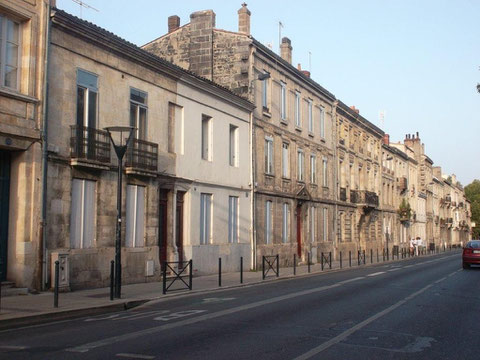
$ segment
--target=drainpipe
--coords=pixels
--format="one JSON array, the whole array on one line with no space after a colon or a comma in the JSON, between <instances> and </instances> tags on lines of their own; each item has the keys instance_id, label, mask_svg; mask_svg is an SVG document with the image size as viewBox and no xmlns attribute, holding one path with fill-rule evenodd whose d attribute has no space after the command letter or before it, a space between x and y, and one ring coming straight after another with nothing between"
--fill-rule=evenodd
<instances>
[{"instance_id":1,"label":"drainpipe","mask_svg":"<svg viewBox=\"0 0 480 360\"><path fill-rule=\"evenodd\" d=\"M41 227L39 248L41 249L39 252L39 266L41 266L40 278L41 290L46 290L47 278L47 206L47 181L48 159L48 71L50 51L51 21L50 17L51 7L51 0L48 0L46 17L47 25L45 41L45 54L43 88L43 103L42 126L42 131L41 135L42 139L42 188L41 199L42 203L41 214Z\"/></svg>"},{"instance_id":2,"label":"drainpipe","mask_svg":"<svg viewBox=\"0 0 480 360\"><path fill-rule=\"evenodd\" d=\"M250 176L251 190L251 217L252 221L251 236L251 257L252 255L251 264L251 268L256 270L256 237L255 214L255 167L254 150L255 138L254 134L253 113L253 109L250 113L250 150L251 172Z\"/></svg>"},{"instance_id":3,"label":"drainpipe","mask_svg":"<svg viewBox=\"0 0 480 360\"><path fill-rule=\"evenodd\" d=\"M336 109L338 105L338 101L336 99L333 104L332 109L331 116L333 125L332 128L332 134L333 150L334 154L333 158L334 174L334 185L335 183L334 192L334 198L335 206L334 204L333 224L333 228L334 234L333 233L334 248L333 246L334 258L338 249L337 232L338 203L338 164L337 141L337 135L338 133L336 117Z\"/></svg>"}]
</instances>

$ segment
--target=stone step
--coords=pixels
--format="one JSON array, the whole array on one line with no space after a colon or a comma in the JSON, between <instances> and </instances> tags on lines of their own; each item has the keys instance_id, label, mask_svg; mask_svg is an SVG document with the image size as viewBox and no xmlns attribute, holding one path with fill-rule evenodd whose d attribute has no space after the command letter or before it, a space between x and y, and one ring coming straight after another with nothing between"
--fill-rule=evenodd
<instances>
[{"instance_id":1,"label":"stone step","mask_svg":"<svg viewBox=\"0 0 480 360\"><path fill-rule=\"evenodd\" d=\"M17 288L13 282L7 281L3 281L1 284L1 296L4 297L8 296L27 295L28 293L28 288Z\"/></svg>"}]
</instances>

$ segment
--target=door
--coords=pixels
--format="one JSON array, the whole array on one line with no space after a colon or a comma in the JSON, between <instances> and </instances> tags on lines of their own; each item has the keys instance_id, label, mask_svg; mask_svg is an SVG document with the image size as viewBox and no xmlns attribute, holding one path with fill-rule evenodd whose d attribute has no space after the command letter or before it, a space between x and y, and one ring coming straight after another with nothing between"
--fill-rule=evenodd
<instances>
[{"instance_id":1,"label":"door","mask_svg":"<svg viewBox=\"0 0 480 360\"><path fill-rule=\"evenodd\" d=\"M176 214L176 245L178 253L178 261L180 262L184 261L183 246L183 214L184 200L184 196L185 192L177 191Z\"/></svg>"},{"instance_id":2,"label":"door","mask_svg":"<svg viewBox=\"0 0 480 360\"><path fill-rule=\"evenodd\" d=\"M296 209L297 237L297 255L300 261L301 258L302 252L302 251L301 228L302 230L302 206L299 204Z\"/></svg>"},{"instance_id":3,"label":"door","mask_svg":"<svg viewBox=\"0 0 480 360\"><path fill-rule=\"evenodd\" d=\"M167 219L168 211L167 213L168 207L168 190L164 189L160 189L159 200L159 241L158 239L159 247L159 256L160 264L164 264L167 259Z\"/></svg>"},{"instance_id":4,"label":"door","mask_svg":"<svg viewBox=\"0 0 480 360\"><path fill-rule=\"evenodd\" d=\"M0 151L0 281L6 280L7 264L8 226L9 204L10 171L10 153L5 151Z\"/></svg>"}]
</instances>

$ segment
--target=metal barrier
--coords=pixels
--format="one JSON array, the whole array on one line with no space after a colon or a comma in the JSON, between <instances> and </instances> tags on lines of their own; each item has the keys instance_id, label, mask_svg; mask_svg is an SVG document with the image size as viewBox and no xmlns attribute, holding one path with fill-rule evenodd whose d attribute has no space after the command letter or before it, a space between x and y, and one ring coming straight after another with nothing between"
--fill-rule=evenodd
<instances>
[{"instance_id":1,"label":"metal barrier","mask_svg":"<svg viewBox=\"0 0 480 360\"><path fill-rule=\"evenodd\" d=\"M59 260L55 261L55 275L54 273L55 278L54 291L54 307L57 308L58 308L58 302L59 284Z\"/></svg>"},{"instance_id":2,"label":"metal barrier","mask_svg":"<svg viewBox=\"0 0 480 360\"><path fill-rule=\"evenodd\" d=\"M321 268L322 272L324 269L324 265L327 264L329 265L329 269L332 269L332 261L331 252L329 252L328 258L322 251L321 253Z\"/></svg>"},{"instance_id":3,"label":"metal barrier","mask_svg":"<svg viewBox=\"0 0 480 360\"><path fill-rule=\"evenodd\" d=\"M263 280L265 279L269 271L272 270L276 276L277 277L279 277L279 256L278 254L276 255L266 256L262 256L262 276ZM265 267L265 264L269 265L268 266L267 270Z\"/></svg>"},{"instance_id":4,"label":"metal barrier","mask_svg":"<svg viewBox=\"0 0 480 360\"><path fill-rule=\"evenodd\" d=\"M192 264L192 260L187 261L167 262L163 263L162 277L163 275L163 294L166 294L172 285L179 279L189 290L192 290L192 270L193 266ZM174 277L167 286L167 267L171 271ZM183 275L187 269L189 269L188 276L189 281L188 283L183 279L188 275ZM177 265L178 271L176 270L174 265ZM187 264L186 267L182 265ZM175 290L181 290L185 288L180 289Z\"/></svg>"}]
</instances>

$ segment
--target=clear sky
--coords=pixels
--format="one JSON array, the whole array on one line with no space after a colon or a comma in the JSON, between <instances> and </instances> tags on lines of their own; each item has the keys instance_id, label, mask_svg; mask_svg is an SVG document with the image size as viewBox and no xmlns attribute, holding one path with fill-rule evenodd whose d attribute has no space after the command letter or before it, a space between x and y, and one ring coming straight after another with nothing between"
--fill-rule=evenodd
<instances>
[{"instance_id":1,"label":"clear sky","mask_svg":"<svg viewBox=\"0 0 480 360\"><path fill-rule=\"evenodd\" d=\"M283 23L282 35L291 38L293 49L293 65L300 63L304 69L311 69L312 78L348 105L355 105L363 116L390 134L391 141L403 141L405 134L419 132L428 156L448 174L455 173L464 186L480 176L480 95L476 90L476 85L480 80L480 0L349 0L298 0L294 1L272 0L252 0L247 2L251 14L251 33L258 40L278 52L279 30L278 21ZM238 29L238 11L243 1L219 0L136 0L84 0L88 4L100 11L82 8L72 0L57 0L57 7L94 23L139 46L167 33L167 16L178 15L182 25L189 22L189 15L197 10L214 9L217 28L234 31ZM383 124L378 120L381 109L386 113Z\"/></svg>"}]
</instances>

